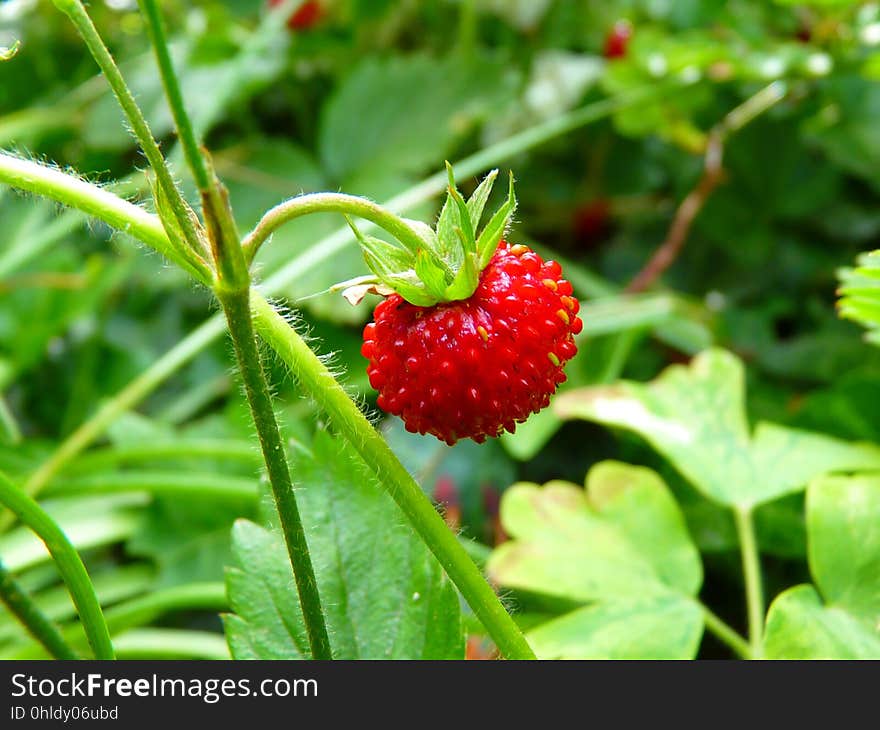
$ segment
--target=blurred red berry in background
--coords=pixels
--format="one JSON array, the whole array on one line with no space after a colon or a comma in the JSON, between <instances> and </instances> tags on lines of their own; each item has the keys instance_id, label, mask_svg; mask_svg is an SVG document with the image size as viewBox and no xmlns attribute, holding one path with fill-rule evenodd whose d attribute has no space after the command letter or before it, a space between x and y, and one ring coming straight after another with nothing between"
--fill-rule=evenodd
<instances>
[{"instance_id":1,"label":"blurred red berry in background","mask_svg":"<svg viewBox=\"0 0 880 730\"><path fill-rule=\"evenodd\" d=\"M324 15L324 10L321 4L318 0L305 0L290 17L287 22L287 26L292 30L308 30L318 23ZM269 0L270 7L274 7L280 5L285 0Z\"/></svg>"},{"instance_id":2,"label":"blurred red berry in background","mask_svg":"<svg viewBox=\"0 0 880 730\"><path fill-rule=\"evenodd\" d=\"M632 24L627 20L620 20L615 23L605 39L603 54L606 59L613 59L625 57L627 53L627 47L632 35Z\"/></svg>"},{"instance_id":3,"label":"blurred red berry in background","mask_svg":"<svg viewBox=\"0 0 880 730\"><path fill-rule=\"evenodd\" d=\"M591 249L598 245L610 232L610 222L611 204L607 199L597 198L580 205L574 209L572 216L572 231L574 240L578 248Z\"/></svg>"},{"instance_id":4,"label":"blurred red berry in background","mask_svg":"<svg viewBox=\"0 0 880 730\"><path fill-rule=\"evenodd\" d=\"M442 512L444 519L451 530L457 532L461 526L461 509L459 496L457 487L451 477L445 475L438 478L436 482L433 497L436 504L442 508Z\"/></svg>"}]
</instances>

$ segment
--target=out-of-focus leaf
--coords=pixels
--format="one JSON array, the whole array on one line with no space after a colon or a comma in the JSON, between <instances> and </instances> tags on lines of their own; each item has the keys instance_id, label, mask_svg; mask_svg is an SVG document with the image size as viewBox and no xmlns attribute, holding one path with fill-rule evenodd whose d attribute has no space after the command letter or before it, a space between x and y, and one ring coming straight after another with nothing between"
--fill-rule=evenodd
<instances>
[{"instance_id":1,"label":"out-of-focus leaf","mask_svg":"<svg viewBox=\"0 0 880 730\"><path fill-rule=\"evenodd\" d=\"M822 658L827 659L880 658L880 477L873 475L821 477L811 482L807 494L807 520L809 565L816 586L802 585L785 592L774 601L768 613L764 652L771 658Z\"/></svg>"},{"instance_id":2,"label":"out-of-focus leaf","mask_svg":"<svg viewBox=\"0 0 880 730\"><path fill-rule=\"evenodd\" d=\"M363 62L338 89L323 112L320 139L321 158L334 179L342 180L365 168L380 169L390 172L421 173L425 168L437 167L450 153L455 142L478 122L493 112L500 99L504 99L511 91L509 68L504 62L484 58L474 65L454 57L442 62L422 55L382 60L370 59Z\"/></svg>"},{"instance_id":3,"label":"out-of-focus leaf","mask_svg":"<svg viewBox=\"0 0 880 730\"><path fill-rule=\"evenodd\" d=\"M702 613L693 600L702 582L702 568L698 553L688 535L681 513L662 480L652 471L615 462L601 462L588 473L586 490L569 483L551 482L544 486L523 483L513 486L504 495L501 510L502 524L513 539L494 550L487 567L490 577L503 586L564 599L584 606L533 630L536 649L548 658L567 657L633 656L641 652L665 658L694 656L702 631ZM622 631L622 623L631 622L631 632Z\"/></svg>"},{"instance_id":4,"label":"out-of-focus leaf","mask_svg":"<svg viewBox=\"0 0 880 730\"><path fill-rule=\"evenodd\" d=\"M866 339L873 344L880 344L880 292L880 252L870 252L859 257L856 268L843 269L838 273L841 282L839 308L841 316L859 323L867 329Z\"/></svg>"},{"instance_id":5,"label":"out-of-focus leaf","mask_svg":"<svg viewBox=\"0 0 880 730\"><path fill-rule=\"evenodd\" d=\"M702 492L715 501L730 506L751 507L803 488L809 479L825 473L846 470L880 468L880 448L870 444L848 443L829 437L761 423L751 434L746 418L743 366L735 356L722 350L708 350L697 356L689 366L673 365L650 384L622 381L612 386L571 391L556 399L554 407L562 417L581 418L634 431L647 440Z\"/></svg>"}]
</instances>

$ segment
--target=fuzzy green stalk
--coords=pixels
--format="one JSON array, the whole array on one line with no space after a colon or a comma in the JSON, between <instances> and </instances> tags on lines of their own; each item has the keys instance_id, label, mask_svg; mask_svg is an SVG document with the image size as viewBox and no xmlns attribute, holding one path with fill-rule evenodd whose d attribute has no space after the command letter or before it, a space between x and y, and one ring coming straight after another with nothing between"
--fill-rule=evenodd
<instances>
[{"instance_id":1,"label":"fuzzy green stalk","mask_svg":"<svg viewBox=\"0 0 880 730\"><path fill-rule=\"evenodd\" d=\"M140 109L116 64L80 0L53 0L56 6L67 15L76 28L108 82L131 127L133 133L144 153L170 206L174 217L184 237L182 251L194 266L203 265L203 245L188 207L174 182L165 160Z\"/></svg>"},{"instance_id":2,"label":"fuzzy green stalk","mask_svg":"<svg viewBox=\"0 0 880 730\"><path fill-rule=\"evenodd\" d=\"M249 288L241 292L218 292L218 297L225 313L239 368L266 465L268 476L294 574L313 659L332 659L332 653L306 538L294 492L285 450L275 416L251 317Z\"/></svg>"},{"instance_id":3,"label":"fuzzy green stalk","mask_svg":"<svg viewBox=\"0 0 880 730\"><path fill-rule=\"evenodd\" d=\"M260 335L291 369L298 380L374 473L407 518L410 524L435 556L484 626L504 656L510 659L535 659L534 654L518 627L476 565L413 478L400 462L388 445L309 346L274 308L255 291L251 297L255 325Z\"/></svg>"},{"instance_id":4,"label":"fuzzy green stalk","mask_svg":"<svg viewBox=\"0 0 880 730\"><path fill-rule=\"evenodd\" d=\"M10 510L44 542L70 592L92 650L96 659L114 659L115 655L105 618L89 575L77 551L57 524L37 503L0 472L0 502Z\"/></svg>"},{"instance_id":5,"label":"fuzzy green stalk","mask_svg":"<svg viewBox=\"0 0 880 730\"><path fill-rule=\"evenodd\" d=\"M425 243L411 227L402 218L386 208L365 198L341 193L320 192L302 195L286 200L267 211L255 227L244 240L242 244L246 259L250 262L264 242L282 225L297 218L314 213L334 212L365 219L384 229L404 245L413 254L425 248Z\"/></svg>"},{"instance_id":6,"label":"fuzzy green stalk","mask_svg":"<svg viewBox=\"0 0 880 730\"><path fill-rule=\"evenodd\" d=\"M32 637L54 658L65 660L74 660L80 658L67 643L56 624L49 619L40 609L25 589L19 584L11 573L0 560L0 599L25 628Z\"/></svg>"},{"instance_id":7,"label":"fuzzy green stalk","mask_svg":"<svg viewBox=\"0 0 880 730\"><path fill-rule=\"evenodd\" d=\"M195 136L192 123L186 110L177 75L174 69L167 42L164 22L156 0L138 0L142 14L147 18L147 25L166 95L184 155L199 190L204 191L208 190L211 184L211 177Z\"/></svg>"}]
</instances>

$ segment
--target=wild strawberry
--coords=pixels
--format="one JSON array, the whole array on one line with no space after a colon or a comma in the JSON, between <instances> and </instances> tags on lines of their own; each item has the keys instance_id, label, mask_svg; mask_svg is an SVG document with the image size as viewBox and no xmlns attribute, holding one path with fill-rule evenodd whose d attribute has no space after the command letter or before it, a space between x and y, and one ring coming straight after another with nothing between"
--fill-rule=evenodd
<instances>
[{"instance_id":1,"label":"wild strawberry","mask_svg":"<svg viewBox=\"0 0 880 730\"><path fill-rule=\"evenodd\" d=\"M355 304L368 290L387 296L374 310L374 321L365 327L362 353L369 361L368 374L382 410L401 416L408 431L432 434L451 445L461 438L471 438L480 443L514 426L547 405L558 385L566 379L562 368L577 352L574 338L582 329L571 284L563 278L560 265L543 259L525 245L510 245L502 239L516 206L512 175L507 199L477 235L478 226L498 170L492 171L478 186L468 201L463 200L449 167L448 196L435 227L399 218L393 232L399 243L362 235L350 221L374 277L359 277L345 296Z\"/></svg>"},{"instance_id":2,"label":"wild strawberry","mask_svg":"<svg viewBox=\"0 0 880 730\"><path fill-rule=\"evenodd\" d=\"M318 23L324 15L324 9L318 0L305 0L291 15L287 21L287 28L295 31L308 30ZM270 7L274 7L279 5L285 0L269 0Z\"/></svg>"},{"instance_id":3,"label":"wild strawberry","mask_svg":"<svg viewBox=\"0 0 880 730\"><path fill-rule=\"evenodd\" d=\"M479 278L477 288L468 298L419 307L395 293L376 306L373 322L365 326L362 353L369 361L368 373L371 385L379 391L378 407L402 418L409 432L429 433L451 445L461 438L471 438L479 443L506 430L514 432L516 423L547 406L558 385L564 381L563 365L578 351L573 338L583 328L570 282L563 279L559 263L543 260L527 247L502 241Z\"/></svg>"},{"instance_id":4,"label":"wild strawberry","mask_svg":"<svg viewBox=\"0 0 880 730\"><path fill-rule=\"evenodd\" d=\"M632 24L626 20L618 20L606 36L603 52L604 57L608 59L613 59L622 58L627 55L628 45L632 35Z\"/></svg>"}]
</instances>

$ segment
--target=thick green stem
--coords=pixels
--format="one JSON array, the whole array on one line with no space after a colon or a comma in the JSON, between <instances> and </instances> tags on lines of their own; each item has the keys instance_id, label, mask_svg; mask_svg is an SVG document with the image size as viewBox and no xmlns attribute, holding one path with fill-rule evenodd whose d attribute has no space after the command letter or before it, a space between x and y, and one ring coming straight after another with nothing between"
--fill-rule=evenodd
<instances>
[{"instance_id":1,"label":"thick green stem","mask_svg":"<svg viewBox=\"0 0 880 730\"><path fill-rule=\"evenodd\" d=\"M280 520L294 574L313 659L333 659L315 577L290 475L285 449L277 424L251 318L249 289L242 292L217 293L223 307L255 426L259 438L276 507Z\"/></svg>"},{"instance_id":2,"label":"thick green stem","mask_svg":"<svg viewBox=\"0 0 880 730\"><path fill-rule=\"evenodd\" d=\"M105 619L92 582L79 555L64 533L46 512L31 498L15 485L4 475L0 473L0 502L8 508L44 542L69 590L96 659L114 659L114 651Z\"/></svg>"},{"instance_id":3,"label":"thick green stem","mask_svg":"<svg viewBox=\"0 0 880 730\"><path fill-rule=\"evenodd\" d=\"M504 655L511 659L535 659L534 654L519 629L477 567L412 477L331 373L304 341L261 295L254 292L251 299L255 325L259 333L291 369L304 388L373 471L398 505L413 527L438 560Z\"/></svg>"},{"instance_id":4,"label":"thick green stem","mask_svg":"<svg viewBox=\"0 0 880 730\"><path fill-rule=\"evenodd\" d=\"M425 244L410 226L396 214L380 205L361 197L337 193L312 193L289 199L270 209L262 218L254 229L245 239L242 244L247 260L251 261L259 248L277 228L293 219L314 213L333 212L359 217L371 222L387 231L414 253L424 248Z\"/></svg>"},{"instance_id":5,"label":"thick green stem","mask_svg":"<svg viewBox=\"0 0 880 730\"><path fill-rule=\"evenodd\" d=\"M16 157L8 153L0 152L0 182L7 184L22 190L48 197L72 208L80 210L141 241L186 270L202 283L209 283L211 276L206 264L183 254L172 244L157 217L112 193L86 181L46 165Z\"/></svg>"},{"instance_id":6,"label":"thick green stem","mask_svg":"<svg viewBox=\"0 0 880 730\"><path fill-rule=\"evenodd\" d=\"M39 608L28 593L24 590L0 561L0 599L25 628L32 637L54 658L70 660L79 658L70 646L66 642L59 629Z\"/></svg>"},{"instance_id":7,"label":"thick green stem","mask_svg":"<svg viewBox=\"0 0 880 730\"><path fill-rule=\"evenodd\" d=\"M738 633L706 606L704 604L700 604L704 617L706 628L733 651L738 656L744 659L752 659L752 649L749 643Z\"/></svg>"},{"instance_id":8,"label":"thick green stem","mask_svg":"<svg viewBox=\"0 0 880 730\"><path fill-rule=\"evenodd\" d=\"M175 219L185 239L184 251L198 260L204 249L189 210L172 177L162 154L141 111L116 64L80 0L54 0L56 6L70 18L108 82L131 127L132 132L139 143L170 205Z\"/></svg>"},{"instance_id":9,"label":"thick green stem","mask_svg":"<svg viewBox=\"0 0 880 730\"><path fill-rule=\"evenodd\" d=\"M749 630L749 642L753 658L761 658L763 646L764 600L761 567L752 511L750 507L735 507L734 512L735 522L740 544L745 587Z\"/></svg>"},{"instance_id":10,"label":"thick green stem","mask_svg":"<svg viewBox=\"0 0 880 730\"><path fill-rule=\"evenodd\" d=\"M164 23L156 0L139 0L139 5L143 14L147 19L149 32L156 56L165 92L178 134L185 158L199 190L206 191L210 187L211 179L194 133L192 124L186 110L178 80L168 48Z\"/></svg>"}]
</instances>

